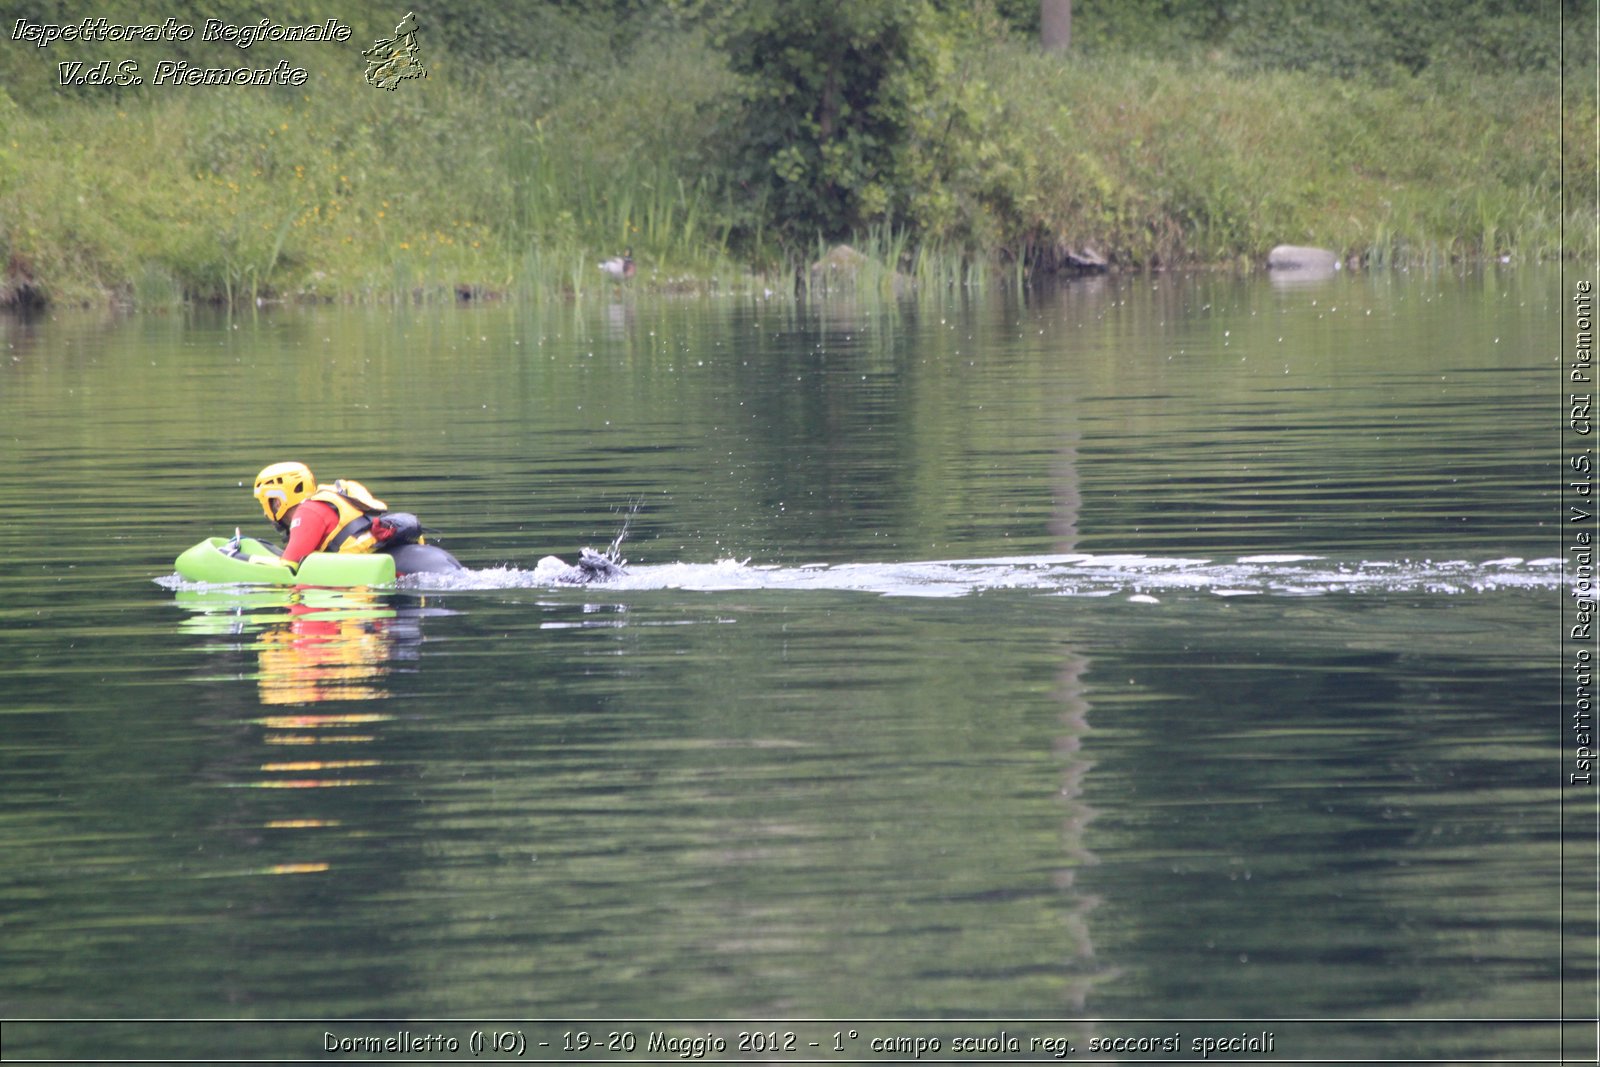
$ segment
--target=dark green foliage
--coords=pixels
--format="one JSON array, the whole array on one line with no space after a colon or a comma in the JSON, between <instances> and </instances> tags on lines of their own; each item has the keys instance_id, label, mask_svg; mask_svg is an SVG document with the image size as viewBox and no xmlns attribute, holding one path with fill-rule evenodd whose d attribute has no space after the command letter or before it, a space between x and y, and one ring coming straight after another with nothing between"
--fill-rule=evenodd
<instances>
[{"instance_id":1,"label":"dark green foliage","mask_svg":"<svg viewBox=\"0 0 1600 1067\"><path fill-rule=\"evenodd\" d=\"M508 5L499 0L446 0L425 7L429 30L448 52L479 68L506 60L531 60L547 67L571 70L625 61L630 53L660 33L678 27L681 20L672 9L652 0L562 0Z\"/></svg>"},{"instance_id":2,"label":"dark green foliage","mask_svg":"<svg viewBox=\"0 0 1600 1067\"><path fill-rule=\"evenodd\" d=\"M800 238L816 233L835 238L893 211L896 206L895 155L909 132L911 103L925 87L935 65L927 27L929 10L923 0L814 0L797 4L780 0L748 0L727 22L718 39L734 70L745 77L745 109L737 130L733 182L744 197L762 200L779 230Z\"/></svg>"},{"instance_id":3,"label":"dark green foliage","mask_svg":"<svg viewBox=\"0 0 1600 1067\"><path fill-rule=\"evenodd\" d=\"M1450 62L1497 72L1551 70L1558 64L1563 15L1569 25L1593 26L1594 0L1074 0L1074 48L1089 53L1132 52L1175 59L1203 55L1229 59L1254 69L1302 70L1345 77L1388 77L1415 73Z\"/></svg>"}]
</instances>

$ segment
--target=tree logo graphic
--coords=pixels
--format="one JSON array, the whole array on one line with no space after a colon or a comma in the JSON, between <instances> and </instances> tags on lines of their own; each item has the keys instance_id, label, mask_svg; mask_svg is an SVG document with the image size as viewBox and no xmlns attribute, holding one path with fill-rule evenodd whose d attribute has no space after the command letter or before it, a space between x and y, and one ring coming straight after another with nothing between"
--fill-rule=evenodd
<instances>
[{"instance_id":1,"label":"tree logo graphic","mask_svg":"<svg viewBox=\"0 0 1600 1067\"><path fill-rule=\"evenodd\" d=\"M393 39L380 39L361 53L367 60L366 81L374 87L394 91L400 82L407 79L427 77L427 71L420 59L417 37L417 21L413 12L408 12L396 27Z\"/></svg>"}]
</instances>

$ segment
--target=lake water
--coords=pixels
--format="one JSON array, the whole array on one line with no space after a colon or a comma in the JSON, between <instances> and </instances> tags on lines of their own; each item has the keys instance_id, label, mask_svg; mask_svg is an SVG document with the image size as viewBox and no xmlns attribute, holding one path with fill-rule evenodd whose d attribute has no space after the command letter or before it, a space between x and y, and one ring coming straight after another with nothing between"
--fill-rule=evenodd
<instances>
[{"instance_id":1,"label":"lake water","mask_svg":"<svg viewBox=\"0 0 1600 1067\"><path fill-rule=\"evenodd\" d=\"M574 305L0 317L0 1008L6 1057L375 1057L373 1039L459 1041L520 1034L523 1058L688 1058L698 1036L711 1058L982 1061L956 1042L1071 1060L1199 1058L1324 1060L1548 1060L1593 1038L1559 1024L1593 1007L1593 925L1573 926L1594 855L1563 839L1561 681L1562 287L1555 269L1349 276L1300 287L1222 275L1083 280L1010 295L889 302L616 298ZM172 557L210 533L269 533L248 490L258 468L285 458L356 479L434 528L472 572L386 591L208 589L175 580ZM551 585L540 557L607 545L625 526L630 575L605 588Z\"/></svg>"}]
</instances>

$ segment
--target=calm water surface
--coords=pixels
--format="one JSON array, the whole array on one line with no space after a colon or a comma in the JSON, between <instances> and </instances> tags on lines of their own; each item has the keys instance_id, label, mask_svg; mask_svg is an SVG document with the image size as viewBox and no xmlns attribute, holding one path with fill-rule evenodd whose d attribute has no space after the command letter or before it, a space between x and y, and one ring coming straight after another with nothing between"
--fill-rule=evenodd
<instances>
[{"instance_id":1,"label":"calm water surface","mask_svg":"<svg viewBox=\"0 0 1600 1067\"><path fill-rule=\"evenodd\" d=\"M873 303L655 301L623 295L608 305L0 318L0 855L0 1014L12 1019L475 1020L654 1020L667 1033L734 1035L737 1020L929 1020L885 1032L1066 1035L1086 1060L1092 1039L1272 1033L1279 1058L1553 1057L1563 985L1585 982L1581 962L1562 973L1557 529L1561 290L1554 271L1345 277L1308 288L1223 277L1092 280L1013 297ZM174 555L208 533L265 531L247 486L258 467L288 457L355 478L438 529L472 574L386 593L192 587L171 576ZM319 1056L326 1026L278 1022L209 1028L152 1022L6 1025L5 1053L18 1056ZM556 588L538 560L608 543L626 523L631 576L612 587Z\"/></svg>"}]
</instances>

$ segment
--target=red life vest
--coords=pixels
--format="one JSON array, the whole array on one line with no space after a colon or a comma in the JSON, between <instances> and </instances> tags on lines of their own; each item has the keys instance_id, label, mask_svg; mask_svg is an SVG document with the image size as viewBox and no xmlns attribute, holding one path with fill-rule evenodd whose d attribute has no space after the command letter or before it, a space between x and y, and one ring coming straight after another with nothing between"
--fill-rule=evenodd
<instances>
[{"instance_id":1,"label":"red life vest","mask_svg":"<svg viewBox=\"0 0 1600 1067\"><path fill-rule=\"evenodd\" d=\"M341 479L309 496L307 501L318 501L332 506L338 514L337 524L318 547L318 551L349 553L369 553L375 550L378 542L371 531L373 517L387 510L387 505L373 496L360 482Z\"/></svg>"}]
</instances>

